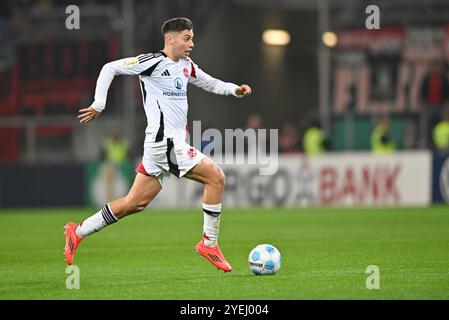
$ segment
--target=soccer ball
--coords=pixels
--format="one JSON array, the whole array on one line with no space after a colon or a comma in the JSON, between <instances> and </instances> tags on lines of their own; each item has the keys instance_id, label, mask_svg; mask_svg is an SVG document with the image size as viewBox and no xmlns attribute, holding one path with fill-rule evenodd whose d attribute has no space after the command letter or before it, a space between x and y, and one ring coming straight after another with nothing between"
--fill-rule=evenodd
<instances>
[{"instance_id":1,"label":"soccer ball","mask_svg":"<svg viewBox=\"0 0 449 320\"><path fill-rule=\"evenodd\" d=\"M254 274L259 275L273 275L277 273L281 267L282 259L280 252L273 246L269 244L261 244L252 249L249 255L248 260L248 264L250 269Z\"/></svg>"}]
</instances>

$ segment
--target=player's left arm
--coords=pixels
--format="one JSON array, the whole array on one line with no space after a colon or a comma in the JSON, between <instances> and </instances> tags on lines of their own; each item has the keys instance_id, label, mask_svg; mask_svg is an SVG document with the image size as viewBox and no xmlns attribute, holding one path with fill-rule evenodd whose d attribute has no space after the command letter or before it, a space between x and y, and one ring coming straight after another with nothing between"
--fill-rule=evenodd
<instances>
[{"instance_id":1,"label":"player's left arm","mask_svg":"<svg viewBox=\"0 0 449 320\"><path fill-rule=\"evenodd\" d=\"M237 88L235 90L236 95L242 97L250 95L252 92L252 90L250 86L246 84L242 84Z\"/></svg>"},{"instance_id":2,"label":"player's left arm","mask_svg":"<svg viewBox=\"0 0 449 320\"><path fill-rule=\"evenodd\" d=\"M87 107L89 108L80 109L79 112L78 118L80 122L80 123L85 124L94 119L99 115L100 115L100 112L96 111L93 107Z\"/></svg>"},{"instance_id":3,"label":"player's left arm","mask_svg":"<svg viewBox=\"0 0 449 320\"><path fill-rule=\"evenodd\" d=\"M250 95L252 91L249 85L243 84L239 86L233 83L229 82L225 82L211 76L205 72L192 62L192 69L189 81L191 83L198 87L202 88L204 90L215 94L226 95L233 95L240 98Z\"/></svg>"}]
</instances>

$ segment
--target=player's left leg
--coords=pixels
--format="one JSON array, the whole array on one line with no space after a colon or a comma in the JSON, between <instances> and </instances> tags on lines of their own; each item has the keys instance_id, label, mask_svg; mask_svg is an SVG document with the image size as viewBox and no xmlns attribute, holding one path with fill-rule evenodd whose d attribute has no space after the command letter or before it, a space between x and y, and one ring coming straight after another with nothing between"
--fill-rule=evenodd
<instances>
[{"instance_id":1,"label":"player's left leg","mask_svg":"<svg viewBox=\"0 0 449 320\"><path fill-rule=\"evenodd\" d=\"M128 215L142 211L156 196L162 188L158 178L138 172L136 176L132 187L126 196L106 204L102 209L79 224L71 222L66 224L65 229L66 243L64 253L68 264L72 263L74 254L79 244L83 238L95 232L99 231L105 227L114 223Z\"/></svg>"},{"instance_id":2,"label":"player's left leg","mask_svg":"<svg viewBox=\"0 0 449 320\"><path fill-rule=\"evenodd\" d=\"M213 264L217 267L227 272L232 270L232 268L223 256L217 243L222 205L221 200L222 194L224 190L225 176L222 170L209 158L205 157L189 171L183 176L187 178L204 184L203 203L204 224L203 227L203 239L196 245L196 250Z\"/></svg>"}]
</instances>

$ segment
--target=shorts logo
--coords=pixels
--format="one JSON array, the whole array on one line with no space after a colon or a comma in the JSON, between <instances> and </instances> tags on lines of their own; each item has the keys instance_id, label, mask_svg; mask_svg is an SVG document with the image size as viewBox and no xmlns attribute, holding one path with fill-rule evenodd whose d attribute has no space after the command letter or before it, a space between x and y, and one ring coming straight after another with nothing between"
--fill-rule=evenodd
<instances>
[{"instance_id":1,"label":"shorts logo","mask_svg":"<svg viewBox=\"0 0 449 320\"><path fill-rule=\"evenodd\" d=\"M187 154L189 157L189 158L193 159L196 155L197 153L195 149L196 148L190 148L189 150L188 148Z\"/></svg>"},{"instance_id":2,"label":"shorts logo","mask_svg":"<svg viewBox=\"0 0 449 320\"><path fill-rule=\"evenodd\" d=\"M188 77L189 76L189 72L187 68L184 68L183 71L185 77Z\"/></svg>"},{"instance_id":3,"label":"shorts logo","mask_svg":"<svg viewBox=\"0 0 449 320\"><path fill-rule=\"evenodd\" d=\"M176 78L174 82L175 88L179 90L181 90L183 85L183 83L181 79L180 78Z\"/></svg>"}]
</instances>

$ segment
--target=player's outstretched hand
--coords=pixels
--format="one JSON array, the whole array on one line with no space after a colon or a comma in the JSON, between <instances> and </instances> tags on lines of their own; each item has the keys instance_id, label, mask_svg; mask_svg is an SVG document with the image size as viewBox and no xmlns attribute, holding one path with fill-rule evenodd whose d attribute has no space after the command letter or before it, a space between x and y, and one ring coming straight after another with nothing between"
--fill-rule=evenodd
<instances>
[{"instance_id":1,"label":"player's outstretched hand","mask_svg":"<svg viewBox=\"0 0 449 320\"><path fill-rule=\"evenodd\" d=\"M79 113L78 118L80 122L81 123L85 124L92 120L96 118L100 113L91 107L87 107L89 108L81 109L80 108Z\"/></svg>"},{"instance_id":2,"label":"player's outstretched hand","mask_svg":"<svg viewBox=\"0 0 449 320\"><path fill-rule=\"evenodd\" d=\"M247 85L246 84L242 84L241 86L235 89L235 93L240 96L247 96L251 94L252 92L251 88Z\"/></svg>"}]
</instances>

